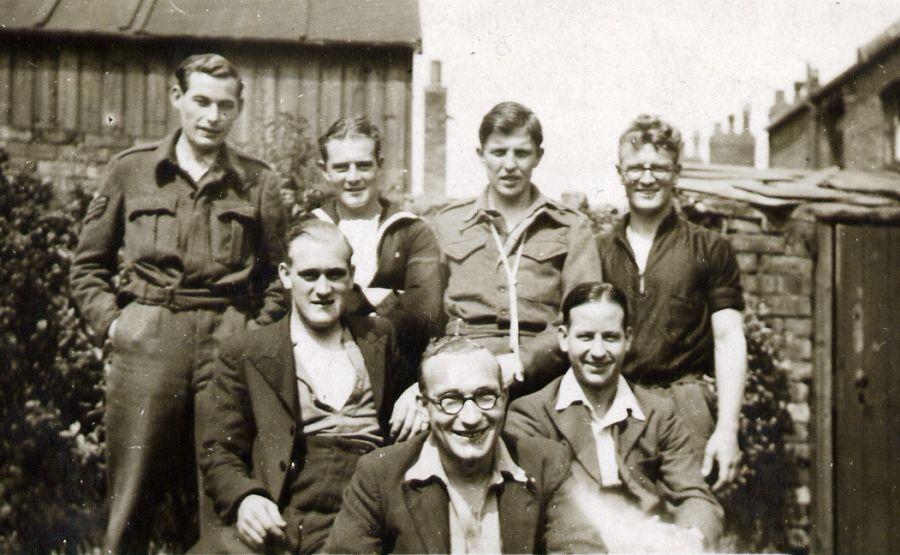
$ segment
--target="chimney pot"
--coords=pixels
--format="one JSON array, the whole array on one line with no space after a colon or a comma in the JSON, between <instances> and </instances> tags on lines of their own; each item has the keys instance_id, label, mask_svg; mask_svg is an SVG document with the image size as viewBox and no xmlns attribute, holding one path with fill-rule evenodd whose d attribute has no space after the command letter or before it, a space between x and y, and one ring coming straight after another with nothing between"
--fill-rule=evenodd
<instances>
[{"instance_id":1,"label":"chimney pot","mask_svg":"<svg viewBox=\"0 0 900 555\"><path fill-rule=\"evenodd\" d=\"M442 66L441 61L437 60L432 60L431 65L431 87L440 87L442 78L441 74L442 70Z\"/></svg>"}]
</instances>

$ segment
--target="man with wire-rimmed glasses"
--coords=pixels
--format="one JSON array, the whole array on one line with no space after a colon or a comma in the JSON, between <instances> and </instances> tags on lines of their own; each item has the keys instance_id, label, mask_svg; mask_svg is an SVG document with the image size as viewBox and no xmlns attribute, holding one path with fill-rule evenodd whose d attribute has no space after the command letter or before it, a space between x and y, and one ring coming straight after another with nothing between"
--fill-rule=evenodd
<instances>
[{"instance_id":1,"label":"man with wire-rimmed glasses","mask_svg":"<svg viewBox=\"0 0 900 555\"><path fill-rule=\"evenodd\" d=\"M378 450L361 458L325 548L328 553L484 553L597 552L605 549L597 533L582 523L572 504L568 454L561 445L539 438L514 439L501 436L509 398L496 357L473 339L450 335L431 344L424 353L419 378L421 406L431 421L431 430L401 444Z\"/></svg>"}]
</instances>

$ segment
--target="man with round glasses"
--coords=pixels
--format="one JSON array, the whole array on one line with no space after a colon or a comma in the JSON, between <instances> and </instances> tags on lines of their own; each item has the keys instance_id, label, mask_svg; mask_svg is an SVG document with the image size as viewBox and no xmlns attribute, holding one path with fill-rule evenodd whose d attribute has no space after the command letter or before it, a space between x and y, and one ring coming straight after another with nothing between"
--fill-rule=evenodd
<instances>
[{"instance_id":1,"label":"man with round glasses","mask_svg":"<svg viewBox=\"0 0 900 555\"><path fill-rule=\"evenodd\" d=\"M718 234L691 223L680 217L673 204L673 193L680 170L681 135L677 129L655 116L639 115L620 137L618 170L628 198L629 212L610 233L598 239L604 279L624 291L628 299L629 325L633 331L632 347L623 364L623 373L631 381L654 388L674 400L680 417L705 453L702 467L703 475L715 479L713 489L718 490L736 477L740 455L737 438L746 371L747 357L741 310L744 306L738 266L730 244ZM718 419L713 418L711 394L702 377L714 372L718 397Z\"/></svg>"},{"instance_id":2,"label":"man with round glasses","mask_svg":"<svg viewBox=\"0 0 900 555\"><path fill-rule=\"evenodd\" d=\"M563 446L544 439L501 437L508 401L498 361L487 349L469 338L449 335L431 344L425 351L420 371L420 402L431 422L431 431L391 447L380 449L361 458L325 548L328 553L485 553L596 552L605 550L597 532L580 518L573 505L568 457Z\"/></svg>"}]
</instances>

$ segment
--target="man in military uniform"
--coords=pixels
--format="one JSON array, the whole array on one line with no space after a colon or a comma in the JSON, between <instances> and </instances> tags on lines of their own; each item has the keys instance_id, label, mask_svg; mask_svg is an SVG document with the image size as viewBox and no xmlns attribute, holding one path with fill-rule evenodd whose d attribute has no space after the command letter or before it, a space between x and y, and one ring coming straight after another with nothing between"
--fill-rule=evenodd
<instances>
[{"instance_id":1,"label":"man in military uniform","mask_svg":"<svg viewBox=\"0 0 900 555\"><path fill-rule=\"evenodd\" d=\"M450 204L435 217L434 225L441 250L447 285L444 296L445 312L449 318L446 333L470 336L498 356L506 383L514 394L535 390L566 370L567 363L559 350L555 326L562 297L577 283L601 280L601 266L589 221L585 216L543 196L530 178L543 156L541 123L531 110L515 102L505 102L495 106L483 118L479 132L480 146L477 151L489 179L485 191L476 198Z\"/></svg>"},{"instance_id":2,"label":"man in military uniform","mask_svg":"<svg viewBox=\"0 0 900 555\"><path fill-rule=\"evenodd\" d=\"M242 107L242 83L234 66L220 55L207 54L188 57L177 68L170 101L180 117L180 127L160 143L130 149L113 158L105 181L87 210L71 273L72 294L99 344L108 337L112 344L111 370L107 378L106 438L108 449L108 486L111 510L104 542L106 552L146 552L161 493L171 485L181 485L190 491L195 487L194 396L203 388L222 339L250 326L272 322L284 315L284 300L275 265L281 258L284 215L279 196L279 180L265 163L234 151L224 142ZM114 282L119 250L123 264L120 282ZM190 533L174 541L191 542Z\"/></svg>"}]
</instances>

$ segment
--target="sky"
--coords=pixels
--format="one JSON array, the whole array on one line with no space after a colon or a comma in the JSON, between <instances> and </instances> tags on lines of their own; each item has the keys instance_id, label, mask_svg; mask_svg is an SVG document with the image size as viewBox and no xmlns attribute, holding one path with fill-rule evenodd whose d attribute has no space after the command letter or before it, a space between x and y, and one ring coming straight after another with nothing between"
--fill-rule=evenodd
<instances>
[{"instance_id":1,"label":"sky","mask_svg":"<svg viewBox=\"0 0 900 555\"><path fill-rule=\"evenodd\" d=\"M545 154L532 179L548 195L557 199L563 191L583 191L591 202L622 205L625 199L615 172L617 138L632 118L641 113L656 113L681 129L691 152L690 135L699 130L704 146L717 121L727 128L727 116L734 113L739 128L743 106L751 107L750 129L757 139L757 167L766 167L768 155L765 128L777 88L793 98L793 81L805 79L807 62L817 69L823 84L854 63L856 50L900 18L900 2L888 0L790 0L669 0L665 2L646 0L420 0L422 51L414 60L412 191L421 192L423 176L424 87L428 84L431 60L442 61L443 84L448 90L447 194L455 197L476 195L487 182L475 150L480 119L497 102L513 99L533 109L543 125Z\"/></svg>"}]
</instances>

